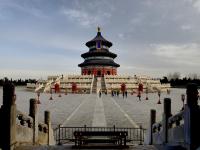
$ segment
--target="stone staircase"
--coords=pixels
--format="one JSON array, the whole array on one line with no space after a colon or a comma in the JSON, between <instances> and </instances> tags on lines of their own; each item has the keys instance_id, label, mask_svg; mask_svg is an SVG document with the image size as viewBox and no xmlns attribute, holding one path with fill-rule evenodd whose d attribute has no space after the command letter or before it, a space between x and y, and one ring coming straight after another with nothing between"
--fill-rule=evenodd
<instances>
[{"instance_id":1,"label":"stone staircase","mask_svg":"<svg viewBox=\"0 0 200 150\"><path fill-rule=\"evenodd\" d=\"M102 92L105 92L106 90L106 86L104 77L101 77L101 88Z\"/></svg>"},{"instance_id":2,"label":"stone staircase","mask_svg":"<svg viewBox=\"0 0 200 150\"><path fill-rule=\"evenodd\" d=\"M97 77L94 77L94 79L92 87L92 93L97 93Z\"/></svg>"},{"instance_id":3,"label":"stone staircase","mask_svg":"<svg viewBox=\"0 0 200 150\"><path fill-rule=\"evenodd\" d=\"M101 89L101 77L97 77L97 87L96 85L97 89L96 87L96 93L100 93L99 92Z\"/></svg>"}]
</instances>

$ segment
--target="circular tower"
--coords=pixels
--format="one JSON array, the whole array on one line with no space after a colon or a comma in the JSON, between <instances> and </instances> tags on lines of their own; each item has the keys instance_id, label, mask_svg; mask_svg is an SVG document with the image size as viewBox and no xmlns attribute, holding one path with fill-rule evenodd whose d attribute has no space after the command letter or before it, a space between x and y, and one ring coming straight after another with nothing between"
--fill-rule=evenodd
<instances>
[{"instance_id":1,"label":"circular tower","mask_svg":"<svg viewBox=\"0 0 200 150\"><path fill-rule=\"evenodd\" d=\"M82 54L81 57L84 58L84 62L78 65L80 68L81 66L81 74L84 75L93 75L97 76L112 75L117 75L117 67L121 66L113 61L117 56L117 54L115 54L109 51L109 49L112 45L112 43L111 42L106 40L101 34L100 28L98 26L98 31L96 37L93 39L87 42L86 45L89 49L89 51L85 53Z\"/></svg>"}]
</instances>

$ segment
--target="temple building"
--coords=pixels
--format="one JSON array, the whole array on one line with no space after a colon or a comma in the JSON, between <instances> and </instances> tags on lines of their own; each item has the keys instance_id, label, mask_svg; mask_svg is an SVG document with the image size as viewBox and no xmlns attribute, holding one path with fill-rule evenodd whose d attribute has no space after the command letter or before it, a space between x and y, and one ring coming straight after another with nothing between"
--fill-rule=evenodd
<instances>
[{"instance_id":1,"label":"temple building","mask_svg":"<svg viewBox=\"0 0 200 150\"><path fill-rule=\"evenodd\" d=\"M150 92L155 92L168 91L170 88L170 84L161 84L159 79L155 79L144 75L140 76L136 75L118 75L117 68L121 66L114 61L117 56L117 54L110 52L109 48L112 48L112 43L104 38L101 34L100 28L98 27L97 34L95 38L87 42L86 45L89 49L89 51L80 55L85 61L78 65L81 69L81 75L68 75L48 76L47 80L39 80L37 84L27 84L27 88L34 88L36 92L51 92L53 89L56 93L56 89L59 89L59 92L72 93L98 93L99 91L107 93L112 93L112 91L116 91L120 93L125 91L129 93L138 93L138 91L147 93Z\"/></svg>"},{"instance_id":2,"label":"temple building","mask_svg":"<svg viewBox=\"0 0 200 150\"><path fill-rule=\"evenodd\" d=\"M109 49L112 45L112 43L111 42L106 40L101 34L100 28L98 26L98 31L96 37L93 39L87 42L86 45L89 49L89 51L81 55L82 59L83 57L85 61L77 66L81 67L81 74L84 75L105 76L103 75L117 75L117 69L120 65L114 62L114 60L117 56L117 54L110 52Z\"/></svg>"}]
</instances>

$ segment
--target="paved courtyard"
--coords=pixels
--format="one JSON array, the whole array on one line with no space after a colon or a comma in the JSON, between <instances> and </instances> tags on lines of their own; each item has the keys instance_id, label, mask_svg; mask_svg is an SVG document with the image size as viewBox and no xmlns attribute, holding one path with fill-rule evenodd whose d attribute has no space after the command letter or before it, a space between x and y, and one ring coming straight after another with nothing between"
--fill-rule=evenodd
<instances>
[{"instance_id":1,"label":"paved courtyard","mask_svg":"<svg viewBox=\"0 0 200 150\"><path fill-rule=\"evenodd\" d=\"M40 99L41 103L39 106L39 117L42 122L44 117L43 111L47 110L51 110L52 124L55 128L58 124L62 124L64 126L85 126L83 125L92 126L105 126L109 127L114 125L117 127L136 127L141 124L144 128L148 128L149 121L149 117L150 109L156 109L157 115L157 120L160 121L163 110L163 104L157 105L158 97L157 93L152 93L148 94L149 100L145 100L146 95L142 94L141 102L136 95L130 95L129 94L127 98L123 98L122 95L112 97L110 94L106 95L102 94L101 98L96 94L84 94L86 95L78 94L70 94L66 95L62 94L62 97L58 97L58 94L53 94L53 100L49 100L51 94L41 93ZM28 115L29 107L29 99L37 97L36 93L27 91L23 88L16 88L17 101L16 101L18 109L27 113ZM182 106L181 95L182 93L186 94L184 89L173 89L169 95L166 93L161 93L161 102L163 103L164 97L170 97L172 100L172 112L176 113L180 110ZM2 103L2 89L0 89L0 103Z\"/></svg>"},{"instance_id":2,"label":"paved courtyard","mask_svg":"<svg viewBox=\"0 0 200 150\"><path fill-rule=\"evenodd\" d=\"M149 128L149 123L150 109L156 109L157 115L157 121L161 120L161 116L163 111L163 99L166 97L170 97L172 100L172 114L179 112L182 107L181 94L185 94L185 89L172 89L170 94L165 93L161 93L161 100L162 104L157 104L158 98L157 93L149 93L148 96L149 100L145 100L147 94L142 94L141 102L136 95L130 95L129 94L127 98L123 98L122 95L112 97L109 93L108 95L103 94L100 98L98 94L70 94L66 95L62 94L62 97L59 97L58 94L53 94L53 100L49 100L51 94L45 93L41 93L40 98L41 104L38 105L39 109L39 118L43 123L44 117L44 110L50 110L51 114L53 128L56 128L59 124L70 127L72 126L77 127L84 126L84 125L92 127L98 126L99 127L111 127L115 125L117 127L130 127L132 128L141 125L145 128ZM29 102L30 98L37 98L36 93L28 91L23 87L17 87L16 89L17 101L16 99L17 108L22 111L28 114L29 110ZM31 148L32 149L67 149L71 149L69 145L61 147L57 146L49 147L44 146ZM152 150L156 148L150 146L137 146L131 145L129 149L140 150ZM2 104L2 99L3 95L2 88L0 88L0 104ZM19 149L30 149L30 147L19 147Z\"/></svg>"}]
</instances>

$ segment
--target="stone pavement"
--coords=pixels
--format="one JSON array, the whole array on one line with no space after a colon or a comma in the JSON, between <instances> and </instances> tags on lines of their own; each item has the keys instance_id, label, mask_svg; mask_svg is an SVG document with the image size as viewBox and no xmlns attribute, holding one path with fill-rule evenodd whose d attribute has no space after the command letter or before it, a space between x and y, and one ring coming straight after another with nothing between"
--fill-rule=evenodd
<instances>
[{"instance_id":1,"label":"stone pavement","mask_svg":"<svg viewBox=\"0 0 200 150\"><path fill-rule=\"evenodd\" d=\"M106 124L106 120L104 112L104 107L102 99L97 96L96 101L94 112L93 120L92 125L92 127L104 127L108 126Z\"/></svg>"}]
</instances>

